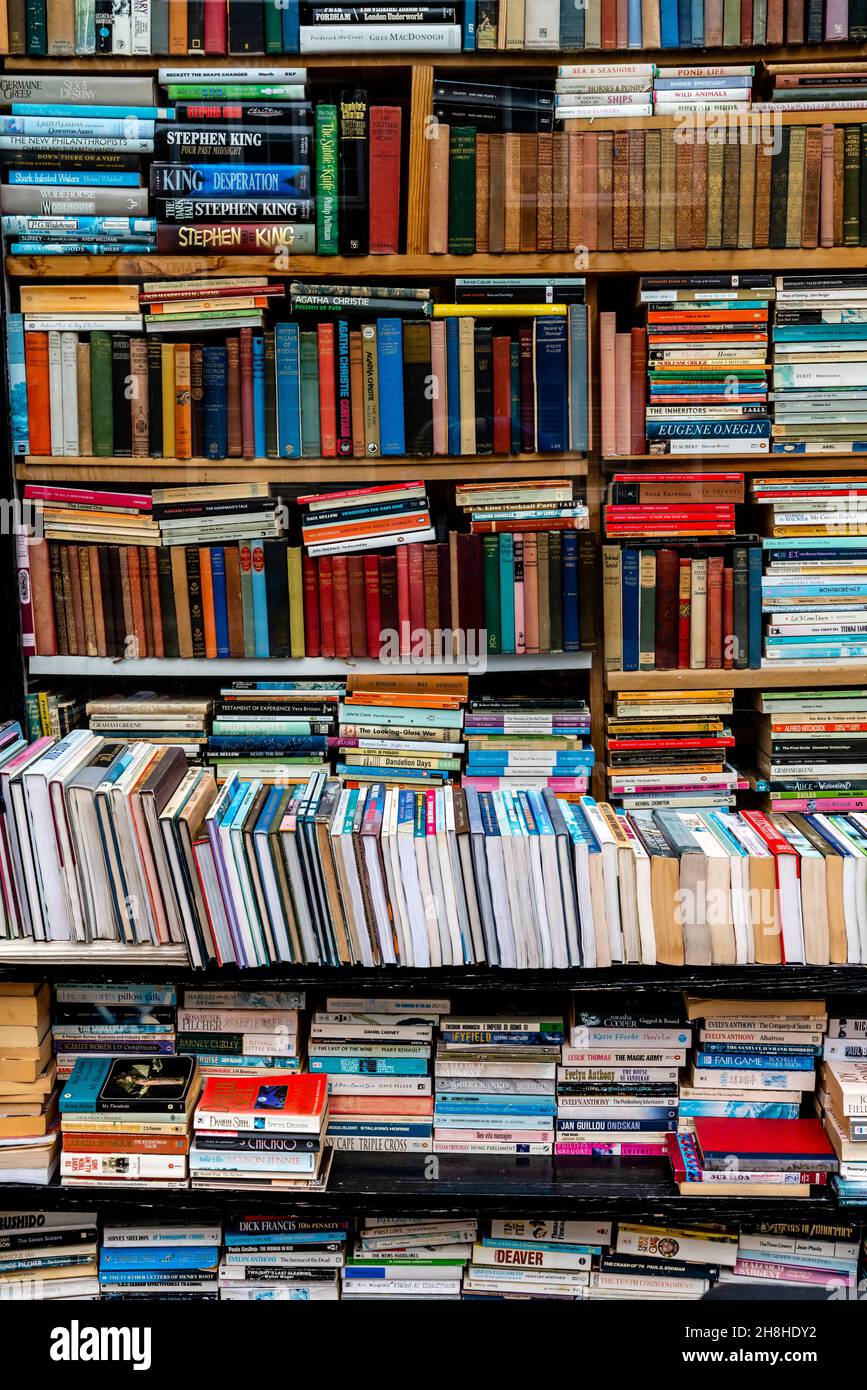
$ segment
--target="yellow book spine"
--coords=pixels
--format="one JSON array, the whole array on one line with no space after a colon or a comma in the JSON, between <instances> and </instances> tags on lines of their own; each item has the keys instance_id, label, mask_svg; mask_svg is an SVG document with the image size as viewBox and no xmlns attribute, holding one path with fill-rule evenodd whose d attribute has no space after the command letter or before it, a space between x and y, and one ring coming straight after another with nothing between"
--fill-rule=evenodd
<instances>
[{"instance_id":1,"label":"yellow book spine","mask_svg":"<svg viewBox=\"0 0 867 1390\"><path fill-rule=\"evenodd\" d=\"M459 326L459 371L460 393L460 439L461 455L474 455L476 451L475 380L475 365L474 336L475 320L471 317L462 317Z\"/></svg>"},{"instance_id":2,"label":"yellow book spine","mask_svg":"<svg viewBox=\"0 0 867 1390\"><path fill-rule=\"evenodd\" d=\"M433 305L433 318L464 317L478 317L482 318L503 317L507 318L553 316L565 317L568 313L568 306L564 304L522 304L500 303L473 303L451 304L444 303Z\"/></svg>"},{"instance_id":3,"label":"yellow book spine","mask_svg":"<svg viewBox=\"0 0 867 1390\"><path fill-rule=\"evenodd\" d=\"M190 345L186 343L176 343L174 357L175 378L174 382L175 412L175 457L180 458L192 458L192 409Z\"/></svg>"},{"instance_id":4,"label":"yellow book spine","mask_svg":"<svg viewBox=\"0 0 867 1390\"><path fill-rule=\"evenodd\" d=\"M162 406L163 428L163 457L168 458L176 457L175 444L175 365L174 360L175 344L163 342L162 347Z\"/></svg>"},{"instance_id":5,"label":"yellow book spine","mask_svg":"<svg viewBox=\"0 0 867 1390\"><path fill-rule=\"evenodd\" d=\"M287 557L290 633L290 652L293 659L305 658L305 641L303 599L302 550L300 546L287 547Z\"/></svg>"}]
</instances>

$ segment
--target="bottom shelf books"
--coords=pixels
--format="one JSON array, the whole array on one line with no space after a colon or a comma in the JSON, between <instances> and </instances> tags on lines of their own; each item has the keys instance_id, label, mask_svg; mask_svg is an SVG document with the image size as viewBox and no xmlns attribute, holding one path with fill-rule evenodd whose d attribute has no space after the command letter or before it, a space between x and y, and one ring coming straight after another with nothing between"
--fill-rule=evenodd
<instances>
[{"instance_id":1,"label":"bottom shelf books","mask_svg":"<svg viewBox=\"0 0 867 1390\"><path fill-rule=\"evenodd\" d=\"M217 1274L222 1237L220 1224L199 1227L179 1224L174 1226L154 1224L141 1226L107 1224L104 1229L99 1258L99 1290L101 1298L131 1300L150 1299L215 1300L219 1291Z\"/></svg>"}]
</instances>

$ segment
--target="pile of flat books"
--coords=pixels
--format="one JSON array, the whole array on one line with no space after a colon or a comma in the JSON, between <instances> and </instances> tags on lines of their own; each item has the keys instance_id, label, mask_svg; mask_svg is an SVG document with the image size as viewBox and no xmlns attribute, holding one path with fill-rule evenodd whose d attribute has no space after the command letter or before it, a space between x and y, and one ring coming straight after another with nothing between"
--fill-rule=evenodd
<instances>
[{"instance_id":1,"label":"pile of flat books","mask_svg":"<svg viewBox=\"0 0 867 1390\"><path fill-rule=\"evenodd\" d=\"M863 1201L867 1187L867 1160L864 1156L867 1139L867 1061L854 1058L825 1057L820 1064L817 1092L817 1104L825 1125L827 1135L839 1160L838 1173L834 1180L836 1194L840 1200L854 1199ZM835 1054L843 1050L839 1046L831 1049ZM844 1031L850 1032L847 1024Z\"/></svg>"},{"instance_id":2,"label":"pile of flat books","mask_svg":"<svg viewBox=\"0 0 867 1390\"><path fill-rule=\"evenodd\" d=\"M194 1138L189 1157L193 1187L217 1190L249 1190L270 1189L324 1191L332 1159L325 1143L328 1118L327 1085L324 1077L274 1070L263 1076L211 1076L206 1080L194 1118ZM280 1148L266 1150L237 1148L237 1141L253 1136L279 1137L283 1142ZM199 1149L199 1137L220 1136L234 1145L230 1150Z\"/></svg>"},{"instance_id":3,"label":"pile of flat books","mask_svg":"<svg viewBox=\"0 0 867 1390\"><path fill-rule=\"evenodd\" d=\"M252 682L239 680L221 689L214 703L214 719L207 745L207 758L221 786L234 772L242 779L286 786L307 782L327 763L330 740L337 734L338 701L344 690L343 682L286 681L282 682ZM274 798L262 805L262 833L279 826L287 804Z\"/></svg>"},{"instance_id":4,"label":"pile of flat books","mask_svg":"<svg viewBox=\"0 0 867 1390\"><path fill-rule=\"evenodd\" d=\"M97 1298L100 1292L97 1274L98 1218L95 1213L15 1210L0 1212L0 1297L3 1301L58 1300L81 1300Z\"/></svg>"},{"instance_id":5,"label":"pile of flat books","mask_svg":"<svg viewBox=\"0 0 867 1390\"><path fill-rule=\"evenodd\" d=\"M836 823L825 819L831 813L858 813L867 811L867 775L855 772L852 765L861 757L861 741L867 731L867 690L844 686L827 689L764 690L753 694L757 717L757 769L771 798L771 809L779 814L811 813L809 824L830 827ZM835 920L841 916L838 894ZM803 822L799 814L794 822L803 829ZM833 900L829 892L828 907L830 912Z\"/></svg>"},{"instance_id":6,"label":"pile of flat books","mask_svg":"<svg viewBox=\"0 0 867 1390\"><path fill-rule=\"evenodd\" d=\"M352 1227L352 1220L287 1216L249 1216L230 1221L225 1231L225 1246L220 1260L219 1273L220 1298L224 1301L336 1301L339 1297L339 1274L344 1265L348 1237Z\"/></svg>"},{"instance_id":7,"label":"pile of flat books","mask_svg":"<svg viewBox=\"0 0 867 1390\"><path fill-rule=\"evenodd\" d=\"M399 673L347 676L345 700L340 704L336 772L344 782L417 786L438 785L456 778L461 769L464 746L461 736L464 709L468 696L468 676L457 674L413 675Z\"/></svg>"},{"instance_id":8,"label":"pile of flat books","mask_svg":"<svg viewBox=\"0 0 867 1390\"><path fill-rule=\"evenodd\" d=\"M742 1223L738 1237L737 1260L733 1268L721 1270L719 1283L743 1286L745 1298L762 1295L771 1280L776 1287L820 1286L834 1297L837 1290L855 1289L858 1281L860 1227L849 1223L831 1220L827 1216L820 1220L767 1220Z\"/></svg>"},{"instance_id":9,"label":"pile of flat books","mask_svg":"<svg viewBox=\"0 0 867 1390\"><path fill-rule=\"evenodd\" d=\"M222 1234L220 1225L195 1226L180 1224L145 1223L140 1225L123 1223L104 1225L99 1253L99 1286L101 1299L122 1300L174 1299L188 1301L212 1301L218 1297L218 1269Z\"/></svg>"},{"instance_id":10,"label":"pile of flat books","mask_svg":"<svg viewBox=\"0 0 867 1390\"><path fill-rule=\"evenodd\" d=\"M177 993L174 986L159 983L120 985L80 981L65 981L56 985L53 1036L58 1075L62 1081L68 1078L79 1060L120 1058L126 1055L168 1057L176 1053L176 1015Z\"/></svg>"},{"instance_id":11,"label":"pile of flat books","mask_svg":"<svg viewBox=\"0 0 867 1390\"><path fill-rule=\"evenodd\" d=\"M556 1099L557 1155L656 1157L665 1154L666 1138L678 1128L678 1068L684 1064L692 1033L678 1002L652 1009L636 1000L588 1000L574 995L570 1003L569 1040L563 1044Z\"/></svg>"},{"instance_id":12,"label":"pile of flat books","mask_svg":"<svg viewBox=\"0 0 867 1390\"><path fill-rule=\"evenodd\" d=\"M134 1186L138 1192L187 1188L189 1135L193 1109L201 1087L194 1058L180 1056L127 1056L116 1058L80 1058L61 1090L60 1107L64 1150L61 1156L61 1181L63 1186ZM74 1147L66 1150L65 1140L72 1135Z\"/></svg>"},{"instance_id":13,"label":"pile of flat books","mask_svg":"<svg viewBox=\"0 0 867 1390\"><path fill-rule=\"evenodd\" d=\"M424 482L418 481L338 492L326 492L302 496L297 499L303 510L300 521L302 541L310 558L339 555L343 556L388 547L433 540L436 536L431 527L430 509ZM378 642L369 654L374 655L378 649Z\"/></svg>"},{"instance_id":14,"label":"pile of flat books","mask_svg":"<svg viewBox=\"0 0 867 1390\"><path fill-rule=\"evenodd\" d=\"M782 1200L810 1197L813 1186L825 1186L829 1175L837 1170L837 1157L819 1119L769 1119L700 1117L695 1119L692 1135L669 1135L668 1148L675 1180L682 1195L690 1194L711 1198L727 1194L777 1197Z\"/></svg>"},{"instance_id":15,"label":"pile of flat books","mask_svg":"<svg viewBox=\"0 0 867 1390\"><path fill-rule=\"evenodd\" d=\"M510 1014L498 1017L449 1016L442 1025L437 1045L435 1072L438 1083L454 1080L455 1085L437 1086L434 1119L434 1152L444 1154L552 1154L556 1104L551 1092L522 1087L525 1081L553 1081L564 1035L562 1017L531 1017ZM489 1090L484 1083L491 1081L511 1083L508 1089Z\"/></svg>"},{"instance_id":16,"label":"pile of flat books","mask_svg":"<svg viewBox=\"0 0 867 1390\"><path fill-rule=\"evenodd\" d=\"M57 1070L52 1054L50 985L38 982L0 981L0 1181L47 1185L56 1173L59 1153L56 1082Z\"/></svg>"},{"instance_id":17,"label":"pile of flat books","mask_svg":"<svg viewBox=\"0 0 867 1390\"><path fill-rule=\"evenodd\" d=\"M476 1218L457 1216L453 1218L414 1219L394 1217L364 1218L342 1272L341 1299L347 1301L392 1298L403 1300L455 1300L461 1298L463 1278L474 1247L478 1224Z\"/></svg>"},{"instance_id":18,"label":"pile of flat books","mask_svg":"<svg viewBox=\"0 0 867 1390\"><path fill-rule=\"evenodd\" d=\"M550 1299L571 1300L585 1298L591 1269L612 1239L611 1222L554 1220L540 1217L493 1220L472 1248L472 1259L464 1278L462 1298L473 1300Z\"/></svg>"},{"instance_id":19,"label":"pile of flat books","mask_svg":"<svg viewBox=\"0 0 867 1390\"><path fill-rule=\"evenodd\" d=\"M208 739L213 702L210 698L178 697L152 691L140 691L131 695L107 695L88 700L85 707L90 732L118 741L143 740L160 746L177 745L192 759L199 756Z\"/></svg>"},{"instance_id":20,"label":"pile of flat books","mask_svg":"<svg viewBox=\"0 0 867 1390\"><path fill-rule=\"evenodd\" d=\"M540 834L551 833L552 797L537 795L544 792L574 798L588 791L595 755L590 739L590 709L583 700L529 695L500 697L482 695L470 700L464 723L467 758L462 784L479 792L506 791L521 787L521 808L527 820ZM528 803L523 793L531 789L538 794Z\"/></svg>"},{"instance_id":21,"label":"pile of flat books","mask_svg":"<svg viewBox=\"0 0 867 1390\"><path fill-rule=\"evenodd\" d=\"M616 692L611 713L605 716L605 736L608 797L629 812L668 808L714 808L734 806L739 773L727 763L736 740L725 720L733 713L733 689L711 689L695 691L642 691ZM646 823L643 817L636 825Z\"/></svg>"},{"instance_id":22,"label":"pile of flat books","mask_svg":"<svg viewBox=\"0 0 867 1390\"><path fill-rule=\"evenodd\" d=\"M301 1071L303 1067L303 1044L301 1040L299 1011L305 1006L305 993L291 990L223 990L186 988L178 1015L178 1052L195 1057L203 1081L212 1076L261 1078L273 1072ZM218 1149L234 1145L199 1140L199 1147ZM239 1141L236 1147L242 1148L250 1146Z\"/></svg>"},{"instance_id":23,"label":"pile of flat books","mask_svg":"<svg viewBox=\"0 0 867 1390\"><path fill-rule=\"evenodd\" d=\"M867 282L862 274L779 276L776 281L776 310L773 331L773 397L774 401L773 452L800 455L860 453L867 448L867 381L864 346L867 339ZM843 128L843 139L851 140L848 126ZM860 148L855 134L855 151Z\"/></svg>"},{"instance_id":24,"label":"pile of flat books","mask_svg":"<svg viewBox=\"0 0 867 1390\"><path fill-rule=\"evenodd\" d=\"M700 1299L725 1271L733 1271L738 1257L738 1232L724 1227L642 1225L622 1222L617 1222L617 1233L610 1252L602 1253L598 1270L591 1274L590 1286L585 1297L595 1300L630 1298L672 1300Z\"/></svg>"},{"instance_id":25,"label":"pile of flat books","mask_svg":"<svg viewBox=\"0 0 867 1390\"><path fill-rule=\"evenodd\" d=\"M430 1152L432 1145L432 1104L429 1064L434 1032L447 1001L344 999L330 997L324 1010L316 1010L311 1019L309 1041L311 1073L320 1073L329 1095L328 1143L331 1148L362 1152ZM346 1067L347 1090L341 1085Z\"/></svg>"}]
</instances>

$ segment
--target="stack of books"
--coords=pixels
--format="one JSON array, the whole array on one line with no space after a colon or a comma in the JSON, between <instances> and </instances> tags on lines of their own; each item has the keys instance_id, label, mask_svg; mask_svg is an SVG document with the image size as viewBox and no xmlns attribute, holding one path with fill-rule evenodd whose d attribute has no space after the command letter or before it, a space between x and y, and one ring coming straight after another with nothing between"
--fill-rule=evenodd
<instances>
[{"instance_id":1,"label":"stack of books","mask_svg":"<svg viewBox=\"0 0 867 1390\"><path fill-rule=\"evenodd\" d=\"M501 1154L549 1154L553 1153L555 1102L549 1093L520 1090L524 1080L553 1079L563 1037L563 1018L534 1018L510 1014L496 1018L449 1017L441 1028L436 1051L435 1073L439 1082L450 1075L511 1082L509 1089L466 1091L437 1089L434 1117L434 1152L446 1154L496 1153Z\"/></svg>"},{"instance_id":2,"label":"stack of books","mask_svg":"<svg viewBox=\"0 0 867 1390\"><path fill-rule=\"evenodd\" d=\"M81 727L85 714L85 700L79 690L42 688L36 686L25 696L27 738L32 742L49 735L61 739L74 728Z\"/></svg>"},{"instance_id":3,"label":"stack of books","mask_svg":"<svg viewBox=\"0 0 867 1390\"><path fill-rule=\"evenodd\" d=\"M305 1007L304 992L281 990L202 990L184 989L183 1005L178 1012L178 1052L195 1057L203 1080L211 1076L256 1078L268 1076L273 1072L301 1071L303 1067L303 1045L300 1035L299 1011ZM265 1140L225 1140L219 1136L199 1136L199 1149L208 1150L261 1148L265 1152L271 1147Z\"/></svg>"},{"instance_id":4,"label":"stack of books","mask_svg":"<svg viewBox=\"0 0 867 1390\"><path fill-rule=\"evenodd\" d=\"M680 115L688 113L714 118L722 114L729 116L741 116L751 108L755 67L752 63L694 68L658 67L653 80L653 115ZM705 137L703 127L697 123L695 140L700 141Z\"/></svg>"},{"instance_id":5,"label":"stack of books","mask_svg":"<svg viewBox=\"0 0 867 1390\"><path fill-rule=\"evenodd\" d=\"M144 330L149 333L189 336L185 330L199 331L263 329L263 312L285 296L285 287L262 276L211 277L205 282L194 280L144 282L139 295ZM242 401L246 390L264 391L263 371L251 372L251 363L242 359L241 346L250 351L250 337L243 339L231 336L223 346L215 338L206 340L213 352L221 353L222 371L214 371L217 360L211 355L208 385L209 391L216 386L215 376L220 378L236 409ZM190 373L198 378L198 403L203 404L203 344L190 345ZM173 364L172 353L163 359L161 343L158 354L154 349L154 361L148 360L148 371L162 372L163 366L186 368L185 359ZM174 397L178 373L174 369L167 372L164 388L170 399ZM196 204L191 200L185 204L179 200L175 205L178 216L186 206L192 214ZM263 339L251 338L254 355L263 348ZM208 455L204 449L193 452ZM228 409L225 398L222 410ZM208 400L215 408L218 402Z\"/></svg>"},{"instance_id":6,"label":"stack of books","mask_svg":"<svg viewBox=\"0 0 867 1390\"><path fill-rule=\"evenodd\" d=\"M70 488L29 485L25 489L25 500L35 507L41 541L68 541L70 558L80 547L110 543L116 546L126 541L130 549L150 548L161 545L160 529L154 516L152 498L146 494L93 492ZM83 576L78 583L83 590L85 581ZM92 553L88 548L85 559Z\"/></svg>"},{"instance_id":7,"label":"stack of books","mask_svg":"<svg viewBox=\"0 0 867 1390\"><path fill-rule=\"evenodd\" d=\"M478 1224L476 1219L457 1216L450 1219L364 1218L342 1273L341 1299L349 1301L388 1298L416 1301L425 1299L456 1300L461 1297L463 1277L472 1252Z\"/></svg>"},{"instance_id":8,"label":"stack of books","mask_svg":"<svg viewBox=\"0 0 867 1390\"><path fill-rule=\"evenodd\" d=\"M867 425L865 359L864 345L867 338L867 283L862 275L845 274L832 276L781 276L776 279L776 308L773 336L774 452L801 454L850 454L867 449ZM844 139L850 140L854 132L856 169L860 167L858 150L859 126L846 127ZM850 241L850 219L848 213L843 225L843 241ZM856 216L853 234L855 246L860 243Z\"/></svg>"},{"instance_id":9,"label":"stack of books","mask_svg":"<svg viewBox=\"0 0 867 1390\"><path fill-rule=\"evenodd\" d=\"M324 1078L273 1068L259 1077L254 1073L241 1076L212 1075L205 1082L194 1116L194 1132L190 1155L190 1170L193 1187L215 1190L273 1190L323 1191L327 1184L331 1156L326 1147L328 1116L327 1087ZM248 1147L251 1136L281 1140L274 1148ZM214 1136L231 1145L229 1149L208 1147L206 1142ZM205 1137L206 1145L200 1147L200 1138Z\"/></svg>"},{"instance_id":10,"label":"stack of books","mask_svg":"<svg viewBox=\"0 0 867 1390\"><path fill-rule=\"evenodd\" d=\"M586 1224L496 1220L490 1223L490 1234L484 1235L474 1243L464 1282L465 1291L474 1297L483 1296L580 1299L584 1297L594 1257L602 1248L569 1238L569 1228Z\"/></svg>"},{"instance_id":11,"label":"stack of books","mask_svg":"<svg viewBox=\"0 0 867 1390\"><path fill-rule=\"evenodd\" d=\"M595 753L589 741L590 712L584 701L564 698L515 695L500 699L485 695L471 700L464 722L467 756L462 784L479 792L521 789L552 792L540 805L538 796L533 801L533 814L522 801L522 809L530 821L541 818L540 833L551 833L548 822L556 817L556 807L551 803L555 793L573 798L587 792Z\"/></svg>"},{"instance_id":12,"label":"stack of books","mask_svg":"<svg viewBox=\"0 0 867 1390\"><path fill-rule=\"evenodd\" d=\"M327 999L325 1009L314 1012L310 1026L311 1073L326 1072L320 1078L330 1097L327 1141L331 1148L362 1152L427 1152L431 1151L433 1102L427 1073L433 1038L443 1001L431 1001L436 1008L397 999L378 1012L367 999ZM332 1064L341 1070L354 1064L366 1084L333 1088ZM412 1079L392 1082L392 1077Z\"/></svg>"},{"instance_id":13,"label":"stack of books","mask_svg":"<svg viewBox=\"0 0 867 1390\"><path fill-rule=\"evenodd\" d=\"M647 117L653 114L654 75L658 69L651 63L641 64L633 63L625 65L600 63L589 65L560 65L555 83L555 119L613 117L622 118Z\"/></svg>"},{"instance_id":14,"label":"stack of books","mask_svg":"<svg viewBox=\"0 0 867 1390\"><path fill-rule=\"evenodd\" d=\"M867 728L867 692L843 686L832 689L768 690L755 693L756 719L756 766L762 781L759 785L771 794L771 810L788 814L812 812L809 823L815 827L829 824L823 818L830 813L861 813L867 810L867 774L860 771L863 760L861 741ZM804 825L799 814L795 821L804 834ZM829 882L828 910L832 908L831 886ZM835 920L843 909L838 899ZM828 874L834 873L829 861Z\"/></svg>"},{"instance_id":15,"label":"stack of books","mask_svg":"<svg viewBox=\"0 0 867 1390\"><path fill-rule=\"evenodd\" d=\"M52 1054L51 1011L51 991L49 985L32 982L7 981L0 983L0 1181L47 1185L56 1174L59 1152L56 1081L57 1069Z\"/></svg>"},{"instance_id":16,"label":"stack of books","mask_svg":"<svg viewBox=\"0 0 867 1390\"><path fill-rule=\"evenodd\" d=\"M96 1057L106 1059L130 1055L164 1057L176 1054L176 989L173 985L151 984L118 985L67 981L56 986L53 1040L58 1075L62 1081L69 1077L78 1061Z\"/></svg>"},{"instance_id":17,"label":"stack of books","mask_svg":"<svg viewBox=\"0 0 867 1390\"><path fill-rule=\"evenodd\" d=\"M733 807L740 776L727 762L736 740L725 720L733 713L733 689L697 691L641 691L617 692L613 697L611 713L605 715L606 766L609 798L630 812L658 809ZM636 822L639 829L645 821Z\"/></svg>"},{"instance_id":18,"label":"stack of books","mask_svg":"<svg viewBox=\"0 0 867 1390\"><path fill-rule=\"evenodd\" d=\"M751 498L763 508L764 573L761 582L763 611L767 616L763 652L768 665L788 662L810 665L864 658L867 653L867 573L864 561L867 539L861 534L867 488L863 477L797 477L751 481Z\"/></svg>"},{"instance_id":19,"label":"stack of books","mask_svg":"<svg viewBox=\"0 0 867 1390\"><path fill-rule=\"evenodd\" d=\"M738 1232L720 1227L709 1229L703 1225L692 1227L633 1224L619 1221L612 1250L602 1252L598 1270L592 1273L585 1299L620 1299L632 1297L670 1301L700 1299L724 1272L734 1269L738 1254Z\"/></svg>"},{"instance_id":20,"label":"stack of books","mask_svg":"<svg viewBox=\"0 0 867 1390\"><path fill-rule=\"evenodd\" d=\"M327 762L329 744L336 735L339 700L345 689L343 682L288 681L252 682L239 680L221 689L214 703L214 720L207 743L207 761L214 769L218 785L222 785L234 772L242 779L260 779L264 782L305 783ZM271 824L279 825L277 803Z\"/></svg>"},{"instance_id":21,"label":"stack of books","mask_svg":"<svg viewBox=\"0 0 867 1390\"><path fill-rule=\"evenodd\" d=\"M859 1227L842 1222L786 1221L767 1220L741 1224L738 1241L738 1259L732 1270L726 1270L720 1279L724 1283L745 1286L744 1297L760 1296L770 1279L778 1286L802 1287L806 1285L820 1285L826 1290L855 1288L858 1278L859 1252Z\"/></svg>"},{"instance_id":22,"label":"stack of books","mask_svg":"<svg viewBox=\"0 0 867 1390\"><path fill-rule=\"evenodd\" d=\"M555 1152L558 1156L596 1156L659 1157L666 1152L666 1140L678 1127L678 1069L684 1065L692 1034L678 1003L652 1011L638 1001L603 1001L590 1009L578 1007L587 1000L570 1003L569 1040L563 1044L557 1083L557 1140Z\"/></svg>"},{"instance_id":23,"label":"stack of books","mask_svg":"<svg viewBox=\"0 0 867 1390\"><path fill-rule=\"evenodd\" d=\"M307 555L311 560L323 556L345 556L435 539L424 481L388 484L339 492L318 493L297 498L303 509L300 521L302 541ZM365 559L363 571L365 589L373 575L375 588L380 589L379 557L374 555ZM369 655L379 655L379 633L372 630L374 639L368 638Z\"/></svg>"},{"instance_id":24,"label":"stack of books","mask_svg":"<svg viewBox=\"0 0 867 1390\"><path fill-rule=\"evenodd\" d=\"M2 1212L2 1235L0 1239L0 1296L4 1301L57 1300L81 1300L97 1298L100 1292L97 1274L98 1218L95 1213L15 1210Z\"/></svg>"},{"instance_id":25,"label":"stack of books","mask_svg":"<svg viewBox=\"0 0 867 1390\"><path fill-rule=\"evenodd\" d=\"M839 1056L843 1049L825 1042L825 1047L833 1055L824 1057L820 1064L817 1094L817 1107L824 1123L827 1136L839 1161L839 1167L834 1182L837 1199L863 1201L867 1187L867 1163L864 1146L867 1141L867 1063L859 1057ZM838 1036L842 1025L844 1033L854 1031L860 1037L865 1035L863 1026L852 1029L848 1021L832 1021L832 1028L836 1025Z\"/></svg>"},{"instance_id":26,"label":"stack of books","mask_svg":"<svg viewBox=\"0 0 867 1390\"><path fill-rule=\"evenodd\" d=\"M343 1266L351 1221L339 1219L280 1216L251 1216L230 1220L225 1229L225 1248L221 1256L219 1270L220 1297L222 1301L336 1301L339 1297L338 1276Z\"/></svg>"},{"instance_id":27,"label":"stack of books","mask_svg":"<svg viewBox=\"0 0 867 1390\"><path fill-rule=\"evenodd\" d=\"M698 1117L691 1135L670 1135L667 1142L675 1180L682 1195L692 1194L712 1198L727 1194L777 1197L784 1200L809 1197L813 1186L824 1186L837 1167L836 1155L818 1119L781 1119L768 1121L751 1118L724 1118Z\"/></svg>"},{"instance_id":28,"label":"stack of books","mask_svg":"<svg viewBox=\"0 0 867 1390\"><path fill-rule=\"evenodd\" d=\"M160 746L179 745L190 758L197 758L208 741L213 704L210 698L182 697L146 690L130 695L111 694L88 700L85 707L88 726L92 733L119 741L145 741Z\"/></svg>"},{"instance_id":29,"label":"stack of books","mask_svg":"<svg viewBox=\"0 0 867 1390\"><path fill-rule=\"evenodd\" d=\"M99 1289L101 1299L118 1300L176 1299L186 1301L215 1301L219 1293L217 1275L222 1234L220 1225L195 1226L146 1223L142 1225L105 1224L99 1250Z\"/></svg>"},{"instance_id":30,"label":"stack of books","mask_svg":"<svg viewBox=\"0 0 867 1390\"><path fill-rule=\"evenodd\" d=\"M132 1185L141 1193L161 1189L183 1189L187 1187L189 1138L193 1109L201 1086L194 1058L180 1056L132 1057L79 1059L62 1088L59 1101L64 1148L61 1157L61 1181L64 1186Z\"/></svg>"},{"instance_id":31,"label":"stack of books","mask_svg":"<svg viewBox=\"0 0 867 1390\"><path fill-rule=\"evenodd\" d=\"M461 770L463 709L468 696L468 677L443 673L435 676L392 675L348 676L345 697L340 707L336 770L339 777L355 786L365 781L389 784L440 783L453 780Z\"/></svg>"},{"instance_id":32,"label":"stack of books","mask_svg":"<svg viewBox=\"0 0 867 1390\"><path fill-rule=\"evenodd\" d=\"M867 72L862 62L845 59L842 63L794 61L783 64L766 63L766 70L773 80L769 103L760 105L759 109L802 111L831 108L836 110L863 106Z\"/></svg>"}]
</instances>

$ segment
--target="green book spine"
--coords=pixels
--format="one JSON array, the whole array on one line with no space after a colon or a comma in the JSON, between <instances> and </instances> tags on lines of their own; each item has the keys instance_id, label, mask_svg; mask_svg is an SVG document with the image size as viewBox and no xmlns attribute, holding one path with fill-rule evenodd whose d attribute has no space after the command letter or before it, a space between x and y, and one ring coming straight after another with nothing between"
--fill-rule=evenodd
<instances>
[{"instance_id":1,"label":"green book spine","mask_svg":"<svg viewBox=\"0 0 867 1390\"><path fill-rule=\"evenodd\" d=\"M741 11L740 0L724 0L723 13L723 46L728 47L738 47L741 43Z\"/></svg>"},{"instance_id":2,"label":"green book spine","mask_svg":"<svg viewBox=\"0 0 867 1390\"><path fill-rule=\"evenodd\" d=\"M476 132L474 127L452 127L450 134L449 167L449 190L448 243L449 255L470 255L475 253L476 191Z\"/></svg>"},{"instance_id":3,"label":"green book spine","mask_svg":"<svg viewBox=\"0 0 867 1390\"><path fill-rule=\"evenodd\" d=\"M301 332L300 338L301 415L302 425L302 456L318 458L321 453L319 408L318 355L317 333L313 332Z\"/></svg>"},{"instance_id":4,"label":"green book spine","mask_svg":"<svg viewBox=\"0 0 867 1390\"><path fill-rule=\"evenodd\" d=\"M599 559L595 534L591 531L579 531L578 536L579 599L579 622L580 644L582 650L594 650L597 642L597 628L596 607L598 596L598 587Z\"/></svg>"},{"instance_id":5,"label":"green book spine","mask_svg":"<svg viewBox=\"0 0 867 1390\"><path fill-rule=\"evenodd\" d=\"M265 54L282 54L283 50L282 19L282 13L284 0L266 0L264 8L264 28Z\"/></svg>"},{"instance_id":6,"label":"green book spine","mask_svg":"<svg viewBox=\"0 0 867 1390\"><path fill-rule=\"evenodd\" d=\"M26 52L28 56L47 56L47 9L46 0L26 0L25 11L26 33Z\"/></svg>"},{"instance_id":7,"label":"green book spine","mask_svg":"<svg viewBox=\"0 0 867 1390\"><path fill-rule=\"evenodd\" d=\"M245 658L252 658L256 656L254 607L253 603L252 552L252 543L244 541L239 548L239 559L242 617Z\"/></svg>"},{"instance_id":8,"label":"green book spine","mask_svg":"<svg viewBox=\"0 0 867 1390\"><path fill-rule=\"evenodd\" d=\"M90 334L92 432L94 455L109 458L114 452L112 394L112 337L107 331L95 331Z\"/></svg>"},{"instance_id":9,"label":"green book spine","mask_svg":"<svg viewBox=\"0 0 867 1390\"><path fill-rule=\"evenodd\" d=\"M549 597L550 619L550 636L551 652L563 651L562 590L562 557L561 532L552 530L549 537Z\"/></svg>"},{"instance_id":10,"label":"green book spine","mask_svg":"<svg viewBox=\"0 0 867 1390\"><path fill-rule=\"evenodd\" d=\"M651 670L655 668L656 618L656 558L654 550L640 551L639 562L639 670Z\"/></svg>"},{"instance_id":11,"label":"green book spine","mask_svg":"<svg viewBox=\"0 0 867 1390\"><path fill-rule=\"evenodd\" d=\"M265 330L264 337L265 421L266 457L278 458L277 408L275 337L274 330Z\"/></svg>"},{"instance_id":12,"label":"green book spine","mask_svg":"<svg viewBox=\"0 0 867 1390\"><path fill-rule=\"evenodd\" d=\"M338 174L337 145L338 131L337 108L333 105L322 104L316 106L316 237L317 255L336 255L338 251Z\"/></svg>"},{"instance_id":13,"label":"green book spine","mask_svg":"<svg viewBox=\"0 0 867 1390\"><path fill-rule=\"evenodd\" d=\"M502 638L500 611L499 537L496 533L482 537L484 601L484 616L487 633L487 652L500 654Z\"/></svg>"},{"instance_id":14,"label":"green book spine","mask_svg":"<svg viewBox=\"0 0 867 1390\"><path fill-rule=\"evenodd\" d=\"M861 128L857 125L845 126L844 141L843 231L843 245L860 245L861 158Z\"/></svg>"},{"instance_id":15,"label":"green book spine","mask_svg":"<svg viewBox=\"0 0 867 1390\"><path fill-rule=\"evenodd\" d=\"M783 126L780 130L780 148L772 155L769 244L770 248L784 248L786 244L787 194L789 158L789 127Z\"/></svg>"}]
</instances>

